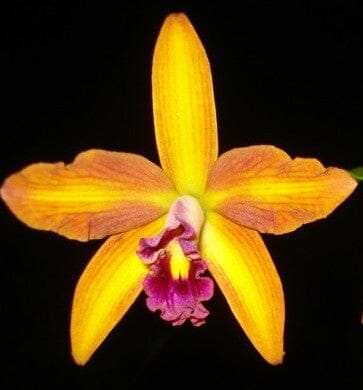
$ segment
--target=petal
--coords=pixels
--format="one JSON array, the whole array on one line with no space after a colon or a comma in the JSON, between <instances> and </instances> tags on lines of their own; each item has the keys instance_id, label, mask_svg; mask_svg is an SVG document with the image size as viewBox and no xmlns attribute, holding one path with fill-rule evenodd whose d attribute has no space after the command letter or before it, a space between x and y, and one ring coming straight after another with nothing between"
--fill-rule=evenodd
<instances>
[{"instance_id":1,"label":"petal","mask_svg":"<svg viewBox=\"0 0 363 390\"><path fill-rule=\"evenodd\" d=\"M147 307L153 312L160 310L161 312L160 317L167 321L171 321L172 325L182 325L186 320L190 320L194 326L200 326L204 324L209 312L205 307L203 302L210 299L213 295L214 289L212 278L201 275L208 269L205 261L201 259L183 259L187 265L187 274L182 273L175 277L172 263L176 261L177 253L174 252L162 257L150 267L151 273L145 278L144 285L144 290L148 297L146 301Z\"/></svg>"},{"instance_id":2,"label":"petal","mask_svg":"<svg viewBox=\"0 0 363 390\"><path fill-rule=\"evenodd\" d=\"M140 237L147 235L152 235L162 228L164 221L164 217L147 225L128 232L110 237L95 255L84 271L77 285L74 296L71 317L71 334L72 354L77 364L84 365L114 327L122 318L141 292L143 287L143 281L149 270L138 257L136 253Z\"/></svg>"},{"instance_id":3,"label":"petal","mask_svg":"<svg viewBox=\"0 0 363 390\"><path fill-rule=\"evenodd\" d=\"M273 365L281 363L283 358L284 316L284 299L282 287L277 271L265 246L258 232L239 226L217 214L209 212L207 218L201 238L201 249L202 257L207 261L209 270L219 286L237 320L252 343L266 361Z\"/></svg>"},{"instance_id":4,"label":"petal","mask_svg":"<svg viewBox=\"0 0 363 390\"><path fill-rule=\"evenodd\" d=\"M150 272L144 282L144 290L147 296L146 304L151 311L161 310L161 318L167 321L171 321L173 325L180 325L189 319L194 326L202 325L209 313L202 303L213 296L214 287L212 278L202 275L208 269L205 262L200 256L198 245L200 230L204 222L204 214L196 199L188 195L184 195L176 200L170 208L163 230L155 236L142 238L137 253L144 263L150 265Z\"/></svg>"},{"instance_id":5,"label":"petal","mask_svg":"<svg viewBox=\"0 0 363 390\"><path fill-rule=\"evenodd\" d=\"M292 159L283 151L273 146L261 145L233 149L221 155L211 170L208 183L205 205L227 217L237 223L264 233L271 233L280 234L292 231L303 224L326 217L350 195L358 184L347 171L333 167L325 168L318 160L309 158L298 158Z\"/></svg>"},{"instance_id":6,"label":"petal","mask_svg":"<svg viewBox=\"0 0 363 390\"><path fill-rule=\"evenodd\" d=\"M217 157L217 127L212 78L208 58L196 32L187 17L182 13L173 13L166 18L156 43L153 59L152 76L153 108L156 139L161 165L171 179L180 193L195 195L201 194L204 190L209 169Z\"/></svg>"},{"instance_id":7,"label":"petal","mask_svg":"<svg viewBox=\"0 0 363 390\"><path fill-rule=\"evenodd\" d=\"M78 155L72 164L66 165L62 163L39 163L31 165L21 171L10 176L5 182L1 190L1 197L17 217L32 228L54 231L69 238L85 241L89 239L101 238L107 235L122 232L149 222L166 213L176 195L170 182L160 168L145 158L136 154L112 152L100 150L89 150Z\"/></svg>"}]
</instances>

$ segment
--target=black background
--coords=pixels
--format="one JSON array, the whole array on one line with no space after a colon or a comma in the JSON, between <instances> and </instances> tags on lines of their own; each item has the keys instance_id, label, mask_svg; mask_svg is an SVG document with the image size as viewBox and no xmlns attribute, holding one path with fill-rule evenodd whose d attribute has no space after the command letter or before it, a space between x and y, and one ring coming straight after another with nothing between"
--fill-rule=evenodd
<instances>
[{"instance_id":1,"label":"black background","mask_svg":"<svg viewBox=\"0 0 363 390\"><path fill-rule=\"evenodd\" d=\"M292 156L317 157L325 164L349 169L362 164L362 142L357 139L362 133L362 67L363 9L360 1L311 1L175 2L171 1L93 2L44 1L12 2L2 13L1 77L3 94L0 157L0 179L36 161L71 161L78 152L91 148L136 152L158 163L153 134L150 76L152 50L160 27L166 15L174 11L186 12L202 39L212 66L219 127L220 152L239 146L268 143L281 147ZM2 283L2 389L51 389L56 387L94 389L214 388L235 389L327 389L334 385L341 389L357 389L362 370L362 328L359 323L362 306L362 227L363 208L362 183L352 196L326 219L305 226L288 235L263 236L281 276L285 291L287 312L284 365L270 367L251 346L234 319L219 290L208 306L211 312L207 324L199 329L188 325L174 328L146 310L142 295L84 368L76 366L70 356L68 328L72 295L78 278L101 242L78 243L50 233L30 229L14 218L2 203L0 207Z\"/></svg>"}]
</instances>

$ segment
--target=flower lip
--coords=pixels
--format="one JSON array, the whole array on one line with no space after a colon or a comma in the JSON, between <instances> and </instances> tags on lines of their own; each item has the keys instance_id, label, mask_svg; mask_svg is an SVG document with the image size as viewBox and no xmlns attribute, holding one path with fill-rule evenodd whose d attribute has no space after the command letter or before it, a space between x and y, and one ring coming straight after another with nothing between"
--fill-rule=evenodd
<instances>
[{"instance_id":1,"label":"flower lip","mask_svg":"<svg viewBox=\"0 0 363 390\"><path fill-rule=\"evenodd\" d=\"M171 207L163 231L155 237L141 239L139 249L137 253L144 263L149 266L150 272L144 280L144 289L147 295L147 306L152 311L160 310L162 319L169 321L174 325L180 325L188 319L196 326L202 325L209 313L202 303L212 297L214 288L212 278L200 275L207 270L207 263L201 258L198 247L199 234L204 221L204 214L197 200L191 196L185 195L176 200Z\"/></svg>"}]
</instances>

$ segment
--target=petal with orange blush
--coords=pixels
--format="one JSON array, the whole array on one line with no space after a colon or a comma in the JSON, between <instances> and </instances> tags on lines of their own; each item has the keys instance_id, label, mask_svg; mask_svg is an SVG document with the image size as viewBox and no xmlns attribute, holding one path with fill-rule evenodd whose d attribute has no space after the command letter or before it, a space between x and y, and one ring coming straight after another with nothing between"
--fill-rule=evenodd
<instances>
[{"instance_id":1,"label":"petal with orange blush","mask_svg":"<svg viewBox=\"0 0 363 390\"><path fill-rule=\"evenodd\" d=\"M76 362L81 365L85 364L114 327L122 318L141 292L143 287L143 281L148 272L148 268L139 258L136 253L140 237L156 234L163 226L165 218L163 217L147 225L122 234L111 236L102 246L89 263L78 282L74 296L71 317L71 336L72 354Z\"/></svg>"},{"instance_id":2,"label":"petal with orange blush","mask_svg":"<svg viewBox=\"0 0 363 390\"><path fill-rule=\"evenodd\" d=\"M157 144L161 165L171 179L180 193L195 195L199 195L204 191L209 169L216 159L218 151L216 115L212 79L209 61L203 46L194 28L185 14L179 13L173 13L168 15L163 24L155 46L152 69L152 89L155 132Z\"/></svg>"},{"instance_id":3,"label":"petal with orange blush","mask_svg":"<svg viewBox=\"0 0 363 390\"><path fill-rule=\"evenodd\" d=\"M207 262L209 270L219 286L238 322L258 352L271 364L275 365L281 363L283 359L283 353L284 321L285 315L283 291L279 276L270 256L259 234L254 231L238 225L215 213L209 212L201 237L201 254Z\"/></svg>"},{"instance_id":4,"label":"petal with orange blush","mask_svg":"<svg viewBox=\"0 0 363 390\"><path fill-rule=\"evenodd\" d=\"M31 165L7 178L1 189L1 196L13 213L22 221L33 228L54 231L69 238L76 239L82 241L101 238L109 235L126 231L154 220L167 212L170 205L177 196L170 181L160 168L145 158L136 154L104 151L100 150L89 150L78 155L74 161L68 165L61 163L39 163Z\"/></svg>"},{"instance_id":5,"label":"petal with orange blush","mask_svg":"<svg viewBox=\"0 0 363 390\"><path fill-rule=\"evenodd\" d=\"M333 167L325 168L318 160L309 158L297 158L293 159L283 151L273 146L261 145L233 149L221 155L211 170L206 191L205 203L208 208L212 209L239 224L257 230L262 233L269 233L280 234L292 231L302 225L325 217L338 207L355 189L357 183L346 170Z\"/></svg>"}]
</instances>

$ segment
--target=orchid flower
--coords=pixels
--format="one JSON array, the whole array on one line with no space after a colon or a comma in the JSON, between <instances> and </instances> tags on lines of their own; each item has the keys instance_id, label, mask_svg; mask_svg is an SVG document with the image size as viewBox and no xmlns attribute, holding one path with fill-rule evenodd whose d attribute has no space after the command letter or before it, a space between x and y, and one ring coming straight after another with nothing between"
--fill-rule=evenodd
<instances>
[{"instance_id":1,"label":"orchid flower","mask_svg":"<svg viewBox=\"0 0 363 390\"><path fill-rule=\"evenodd\" d=\"M209 314L206 303L213 297L214 283L218 285L242 330L263 358L272 365L281 364L284 354L284 295L280 278L260 233L282 234L293 231L304 224L326 217L351 195L358 182L344 169L323 166L317 159L293 157L271 144L235 148L219 155L216 115L211 70L205 50L194 28L185 13L172 13L165 18L156 42L152 66L152 97L156 143L161 167L138 154L92 149L79 154L71 164L37 162L9 176L1 187L1 197L16 217L32 228L52 231L71 239L83 241L108 237L85 269L76 286L72 307L70 328L72 355L77 364L84 365L127 312L143 291L148 309L159 314L162 319L176 326L189 321L196 327L204 324Z\"/></svg>"}]
</instances>

